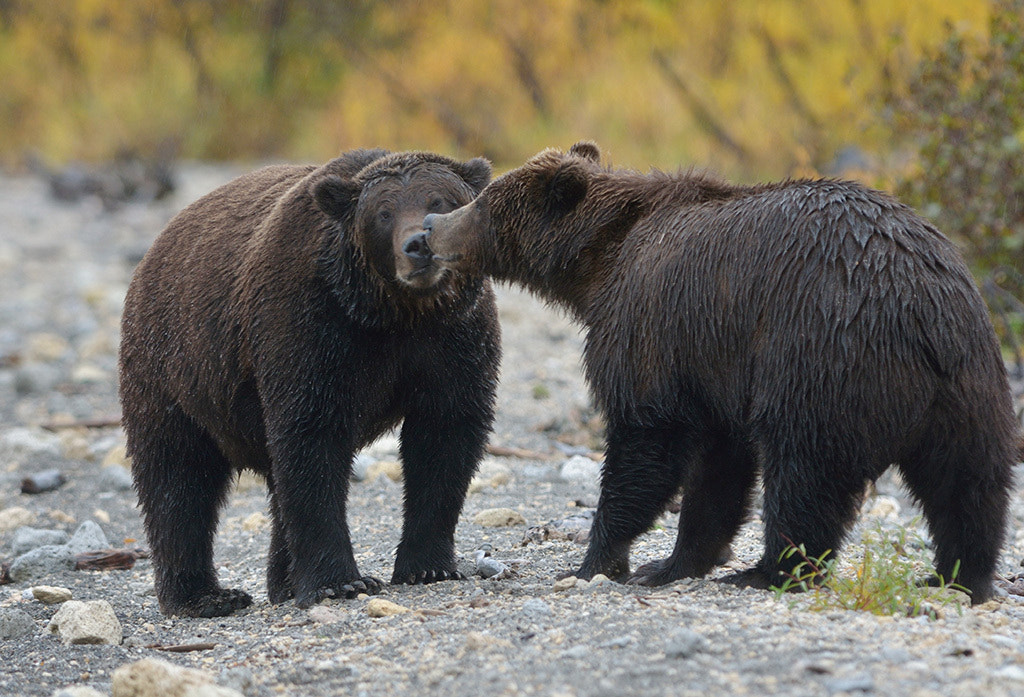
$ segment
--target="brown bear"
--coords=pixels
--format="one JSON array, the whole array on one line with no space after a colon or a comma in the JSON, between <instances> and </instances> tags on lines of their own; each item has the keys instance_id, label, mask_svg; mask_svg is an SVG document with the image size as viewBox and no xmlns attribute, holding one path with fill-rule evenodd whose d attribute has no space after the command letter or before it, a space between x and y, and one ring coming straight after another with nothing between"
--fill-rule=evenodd
<instances>
[{"instance_id":1,"label":"brown bear","mask_svg":"<svg viewBox=\"0 0 1024 697\"><path fill-rule=\"evenodd\" d=\"M975 603L990 598L993 571L1003 539L1017 432L1003 360L982 299L956 247L910 209L884 194L847 181L792 181L748 187L733 186L699 174L638 173L601 167L597 146L581 142L565 153L549 149L490 183L474 202L449 214L427 216L422 237L408 245L413 262L515 282L570 310L586 328L585 374L607 422L607 455L589 548L576 575L587 578L599 573L649 586L707 574L726 551L747 511L758 474L763 478L765 552L755 567L729 580L764 588L796 563L781 556L789 544L804 545L808 555L820 557L837 550L858 509L866 485L894 463L926 516L935 544L937 573L970 588ZM629 549L681 487L684 493L676 546L669 558L643 565L629 576Z\"/></svg>"},{"instance_id":2,"label":"brown bear","mask_svg":"<svg viewBox=\"0 0 1024 697\"><path fill-rule=\"evenodd\" d=\"M346 521L346 497L354 452L399 424L405 481L404 524L391 581L417 584L457 578L453 534L469 483L484 450L492 420L500 347L493 293L483 274L454 274L402 254L403 241L419 231L426 213L450 211L468 202L490 181L490 163L480 158L461 163L435 154L356 150L320 166L271 166L238 178L187 207L169 223L135 271L125 302L120 355L120 390L132 469L152 553L158 599L165 614L220 616L251 604L246 592L219 587L214 569L212 544L218 516L235 470L248 468L266 476L272 524L267 576L268 597L275 604L292 597L303 608L323 598L379 592L381 582L358 571Z\"/></svg>"}]
</instances>

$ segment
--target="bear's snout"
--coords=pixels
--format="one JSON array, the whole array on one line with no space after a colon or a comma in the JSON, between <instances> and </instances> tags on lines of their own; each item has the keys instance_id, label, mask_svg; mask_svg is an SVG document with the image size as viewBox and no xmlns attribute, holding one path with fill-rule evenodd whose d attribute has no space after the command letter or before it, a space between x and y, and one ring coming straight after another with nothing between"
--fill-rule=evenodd
<instances>
[{"instance_id":1,"label":"bear's snout","mask_svg":"<svg viewBox=\"0 0 1024 697\"><path fill-rule=\"evenodd\" d=\"M433 256L427 241L429 234L429 228L425 231L414 234L407 238L403 244L402 250L405 255L411 258L414 262L421 263L429 262Z\"/></svg>"}]
</instances>

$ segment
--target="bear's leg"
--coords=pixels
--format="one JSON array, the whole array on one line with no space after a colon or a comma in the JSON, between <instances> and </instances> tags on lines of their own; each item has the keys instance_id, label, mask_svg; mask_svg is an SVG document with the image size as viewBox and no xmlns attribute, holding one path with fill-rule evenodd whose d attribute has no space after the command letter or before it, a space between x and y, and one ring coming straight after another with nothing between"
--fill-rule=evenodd
<instances>
[{"instance_id":1,"label":"bear's leg","mask_svg":"<svg viewBox=\"0 0 1024 697\"><path fill-rule=\"evenodd\" d=\"M294 596L294 590L292 586L290 577L291 557L288 549L282 515L278 503L272 476L267 476L269 506L272 520L270 545L268 555L267 580L268 597L271 603L277 604L286 601Z\"/></svg>"},{"instance_id":2,"label":"bear's leg","mask_svg":"<svg viewBox=\"0 0 1024 697\"><path fill-rule=\"evenodd\" d=\"M230 485L232 469L209 436L174 405L125 418L133 473L143 512L145 525L151 549L156 591L162 611L169 615L208 617L227 615L251 604L251 597L241 590L220 588L213 565L213 541L218 515Z\"/></svg>"},{"instance_id":3,"label":"bear's leg","mask_svg":"<svg viewBox=\"0 0 1024 697\"><path fill-rule=\"evenodd\" d=\"M453 412L442 404L429 406L422 404L406 414L401 433L401 451L404 474L404 519L402 537L397 550L392 583L414 584L465 578L458 571L456 565L454 534L470 482L485 448L490 421L489 411L481 410L474 414Z\"/></svg>"},{"instance_id":4,"label":"bear's leg","mask_svg":"<svg viewBox=\"0 0 1024 697\"><path fill-rule=\"evenodd\" d=\"M685 479L677 540L672 554L668 558L642 565L629 579L630 583L653 586L660 585L682 578L705 576L716 564L720 563L748 510L757 472L756 461L743 444L723 436L714 439L704 455L690 467Z\"/></svg>"},{"instance_id":5,"label":"bear's leg","mask_svg":"<svg viewBox=\"0 0 1024 697\"><path fill-rule=\"evenodd\" d=\"M354 556L346 516L346 503L354 448L339 438L328 437L334 429L322 427L317 433L279 437L268 434L272 463L273 491L275 526L282 527L291 564L287 575L298 607L306 608L326 598L352 598L361 593L375 594L381 590L382 582L372 576L360 576ZM287 586L277 583L283 574L280 568L281 553L277 552L270 562L269 574L274 573L274 596L280 598ZM271 545L280 544L281 535L279 531Z\"/></svg>"},{"instance_id":6,"label":"bear's leg","mask_svg":"<svg viewBox=\"0 0 1024 697\"><path fill-rule=\"evenodd\" d=\"M680 485L681 463L674 457L670 444L676 440L670 430L608 425L606 460L601 476L601 493L591 530L588 550L575 576L587 580L599 573L616 580L625 580L629 573L629 551L632 540L648 530Z\"/></svg>"},{"instance_id":7,"label":"bear's leg","mask_svg":"<svg viewBox=\"0 0 1024 697\"><path fill-rule=\"evenodd\" d=\"M923 446L900 463L900 471L911 492L922 506L936 548L935 561L936 571L945 583L952 581L970 590L973 604L984 602L992 596L992 581L1004 535L1013 460L1010 439L986 432L984 428L945 427L946 422L941 422L942 428L936 428L920 441Z\"/></svg>"},{"instance_id":8,"label":"bear's leg","mask_svg":"<svg viewBox=\"0 0 1024 697\"><path fill-rule=\"evenodd\" d=\"M762 515L765 547L762 558L753 569L730 575L721 580L738 585L765 588L780 584L802 559L797 556L782 558L787 547L803 545L808 558L826 560L837 553L849 528L856 516L867 482L864 473L873 469L849 461L849 456L833 452L798 453L786 448L773 450L770 446L766 450L763 464L764 503Z\"/></svg>"}]
</instances>

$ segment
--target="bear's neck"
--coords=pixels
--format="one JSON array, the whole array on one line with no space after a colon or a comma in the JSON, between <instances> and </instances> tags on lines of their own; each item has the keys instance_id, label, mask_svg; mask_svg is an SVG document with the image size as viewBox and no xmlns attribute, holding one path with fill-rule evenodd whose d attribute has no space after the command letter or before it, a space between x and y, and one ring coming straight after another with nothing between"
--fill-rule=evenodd
<instances>
[{"instance_id":1,"label":"bear's neck","mask_svg":"<svg viewBox=\"0 0 1024 697\"><path fill-rule=\"evenodd\" d=\"M679 208L733 195L737 189L711 179L688 174L670 175L658 172L647 175L613 170L596 176L589 185L587 195L572 211L541 229L521 232L521 235L536 235L536 239L511 242L499 232L496 268L492 270L495 277L523 285L544 299L567 308L582 324L587 324L593 302L605 285L616 276L621 247L635 226L654 209Z\"/></svg>"}]
</instances>

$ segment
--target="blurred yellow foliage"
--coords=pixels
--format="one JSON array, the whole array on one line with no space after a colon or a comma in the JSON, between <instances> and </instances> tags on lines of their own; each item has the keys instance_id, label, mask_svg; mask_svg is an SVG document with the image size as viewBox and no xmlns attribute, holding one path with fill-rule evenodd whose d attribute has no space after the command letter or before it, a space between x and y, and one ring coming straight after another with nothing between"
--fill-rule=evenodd
<instances>
[{"instance_id":1,"label":"blurred yellow foliage","mask_svg":"<svg viewBox=\"0 0 1024 697\"><path fill-rule=\"evenodd\" d=\"M670 168L692 164L744 179L834 171L836 155L851 147L858 153L885 152L888 138L880 94L898 89L925 50L938 44L947 21L983 34L990 8L977 0L770 0L549 0L537 3L517 0L246 0L59 0L6 0L0 3L0 163L16 164L31 150L53 161L108 158L124 148L151 155L164 148L189 158L281 158L322 160L343 149L360 146L427 149L463 156L486 154L500 169L515 165L545 146L566 147L582 137L597 140L617 165Z\"/></svg>"}]
</instances>

